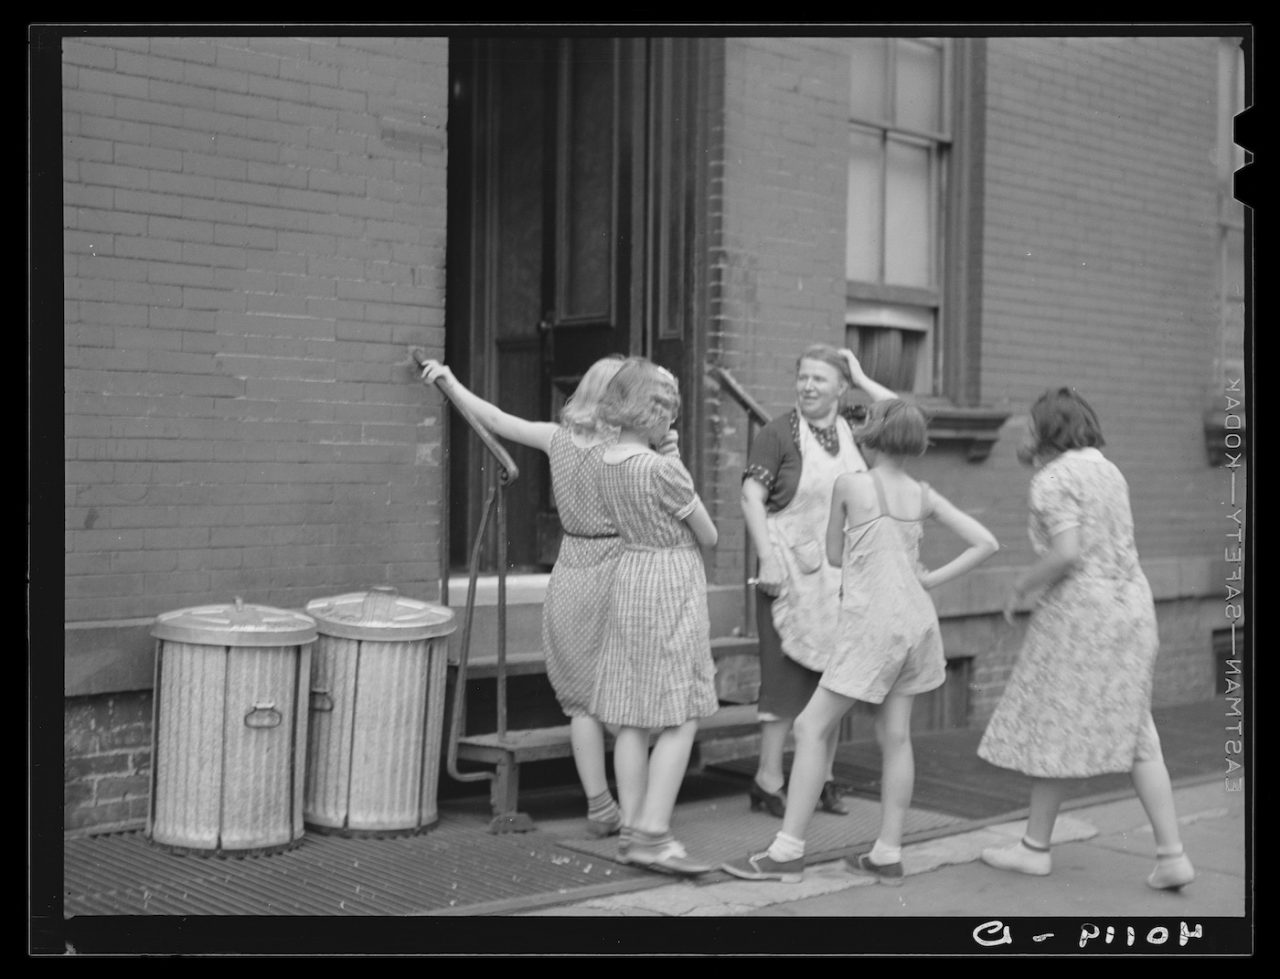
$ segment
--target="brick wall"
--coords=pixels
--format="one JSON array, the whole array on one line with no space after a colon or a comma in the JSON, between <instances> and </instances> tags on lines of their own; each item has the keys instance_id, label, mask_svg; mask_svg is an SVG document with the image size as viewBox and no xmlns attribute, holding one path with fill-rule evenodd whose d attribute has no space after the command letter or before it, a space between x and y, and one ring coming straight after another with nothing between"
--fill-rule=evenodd
<instances>
[{"instance_id":1,"label":"brick wall","mask_svg":"<svg viewBox=\"0 0 1280 979\"><path fill-rule=\"evenodd\" d=\"M70 833L90 829L97 832L140 827L146 820L151 769L152 696L149 690L111 695L70 698L66 703L64 718L64 830Z\"/></svg>"},{"instance_id":2,"label":"brick wall","mask_svg":"<svg viewBox=\"0 0 1280 979\"><path fill-rule=\"evenodd\" d=\"M1207 462L1203 413L1220 386L1213 364L1218 345L1214 160L1216 40L1211 38L991 39L988 58L982 390L985 399L1010 406L1016 414L991 459L970 478L939 483L957 489L964 504L984 508L984 518L1007 546L997 560L1020 564L1032 558L1025 534L1025 493L1030 474L1013 457L1017 428L1025 423L1028 405L1046 386L1076 385L1098 411L1107 441L1106 452L1129 480L1138 549L1146 566L1223 559L1223 502L1230 493L1229 475ZM1221 603L1207 597L1226 593L1222 575L1211 575L1207 587L1157 604L1162 646L1154 693L1156 704L1187 702L1213 695L1211 630L1224 622ZM998 654L984 664L997 688L1008 665Z\"/></svg>"},{"instance_id":3,"label":"brick wall","mask_svg":"<svg viewBox=\"0 0 1280 979\"><path fill-rule=\"evenodd\" d=\"M440 350L443 342L446 49L443 40L93 39L64 41L66 371L66 617L69 622L138 618L193 602L244 598L292 607L332 589L387 582L421 593L434 575L438 486L435 404L414 381L407 353L410 344Z\"/></svg>"},{"instance_id":4,"label":"brick wall","mask_svg":"<svg viewBox=\"0 0 1280 979\"><path fill-rule=\"evenodd\" d=\"M1017 463L1014 450L1031 400L1050 384L1075 383L1100 412L1110 455L1130 479L1140 554L1155 576L1164 646L1156 688L1157 702L1187 701L1212 694L1209 620L1216 577L1203 569L1223 556L1222 500L1229 476L1207 462L1203 410L1213 395L1217 320L1214 150L1216 42L1213 38L989 39L988 43L981 330L981 398L1013 413L988 460L971 464L953 447L934 448L916 467L921 478L993 529L1004 546L971 590L983 600L945 603L965 626L955 640L976 655L974 685L998 693L1017 643L990 614L1009 574L1033 558L1025 531L1029 471ZM774 413L789 407L795 355L809 342L842 340L846 63L841 41L829 39L741 38L726 40L720 159L713 164L713 246L709 353ZM737 503L746 427L741 410L712 391L709 396L709 457L704 492L722 536L712 575L721 583L740 581L743 531ZM924 561L936 565L955 553L956 542L935 531L925 535ZM975 717L987 710L977 695Z\"/></svg>"},{"instance_id":5,"label":"brick wall","mask_svg":"<svg viewBox=\"0 0 1280 979\"><path fill-rule=\"evenodd\" d=\"M1140 552L1145 557L1213 553L1217 548L1223 474L1207 465L1202 414L1216 382L1213 360L1217 350L1215 127L1216 43L1215 38L991 39L989 43L982 386L985 397L1007 402L1023 413L1042 388L1061 383L1077 385L1098 411L1108 441L1107 452L1129 478Z\"/></svg>"},{"instance_id":6,"label":"brick wall","mask_svg":"<svg viewBox=\"0 0 1280 979\"><path fill-rule=\"evenodd\" d=\"M718 133L722 159L712 161L712 216L719 226L711 257L708 361L727 368L766 409L775 413L794 403L794 359L810 342L843 342L845 133L848 74L840 42L822 38L740 38L725 41L722 127ZM721 533L711 577L720 582L740 581L744 538L739 506L740 475L745 463L746 419L735 403L709 394L707 480L702 492Z\"/></svg>"},{"instance_id":7,"label":"brick wall","mask_svg":"<svg viewBox=\"0 0 1280 979\"><path fill-rule=\"evenodd\" d=\"M442 38L94 38L63 41L65 372L65 611L69 640L68 694L131 689L131 677L150 677L146 622L164 610L234 599L296 609L313 598L385 583L415 597L436 597L439 508L439 400L417 383L408 348L443 351L446 166L447 42ZM94 774L107 759L90 753L67 803L95 807L109 823L124 811L114 778L138 779L137 755L118 773ZM87 710L100 729L120 703L80 705L68 700L68 740L80 744ZM123 678L76 688L72 679L113 671L132 656L140 664Z\"/></svg>"}]
</instances>

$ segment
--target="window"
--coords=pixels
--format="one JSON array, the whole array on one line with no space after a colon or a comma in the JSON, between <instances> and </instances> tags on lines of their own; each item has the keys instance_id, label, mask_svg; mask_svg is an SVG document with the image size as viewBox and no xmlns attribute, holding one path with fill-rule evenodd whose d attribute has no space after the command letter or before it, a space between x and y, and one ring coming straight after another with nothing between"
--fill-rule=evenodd
<instances>
[{"instance_id":1,"label":"window","mask_svg":"<svg viewBox=\"0 0 1280 979\"><path fill-rule=\"evenodd\" d=\"M848 194L846 233L846 336L871 376L896 390L924 395L945 394L939 333L943 318L945 235L952 154L952 41L944 39L863 37L849 39L850 60Z\"/></svg>"}]
</instances>

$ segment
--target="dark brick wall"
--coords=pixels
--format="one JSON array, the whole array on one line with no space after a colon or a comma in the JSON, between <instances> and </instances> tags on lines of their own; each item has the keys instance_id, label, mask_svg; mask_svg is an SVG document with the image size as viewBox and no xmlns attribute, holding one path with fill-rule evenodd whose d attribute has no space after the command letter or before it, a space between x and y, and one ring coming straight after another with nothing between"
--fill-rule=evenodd
<instances>
[{"instance_id":1,"label":"dark brick wall","mask_svg":"<svg viewBox=\"0 0 1280 979\"><path fill-rule=\"evenodd\" d=\"M1215 144L1216 38L1001 38L987 43L985 171L980 331L982 401L1013 413L989 459L972 464L953 448L935 448L916 466L919 477L995 531L1004 548L971 584L958 584L945 601L964 652L974 652L974 717L984 719L998 694L1020 637L993 619L1007 576L1033 558L1026 532L1027 471L1013 453L1031 401L1048 385L1075 384L1100 412L1110 455L1130 480L1139 549L1159 597L1163 649L1155 691L1159 702L1183 702L1212 694L1210 629L1225 622L1213 602L1226 588L1214 575L1223 555L1222 501L1229 492L1229 475L1207 461L1203 421L1206 405L1224 405L1214 361L1218 346ZM709 359L728 368L771 412L790 407L795 356L809 342L842 342L846 63L841 42L832 39L736 38L725 41L720 159L713 161L713 240ZM722 585L742 580L743 530L738 501L746 432L741 410L709 388L709 454L703 491L722 535L711 574ZM924 563L939 564L955 552L956 542L938 530L925 535Z\"/></svg>"},{"instance_id":2,"label":"dark brick wall","mask_svg":"<svg viewBox=\"0 0 1280 979\"><path fill-rule=\"evenodd\" d=\"M64 730L64 830L74 832L91 828L97 831L137 827L146 822L151 761L152 696L150 691L68 698L65 703Z\"/></svg>"},{"instance_id":3,"label":"dark brick wall","mask_svg":"<svg viewBox=\"0 0 1280 979\"><path fill-rule=\"evenodd\" d=\"M385 582L417 594L434 586L439 509L437 402L415 382L407 348L443 349L447 43L442 39L83 38L64 41L65 351L66 425L66 621L117 621L241 595L247 600L293 608L327 592Z\"/></svg>"},{"instance_id":4,"label":"dark brick wall","mask_svg":"<svg viewBox=\"0 0 1280 979\"><path fill-rule=\"evenodd\" d=\"M415 598L436 596L440 498L439 399L417 382L408 348L444 351L447 41L442 38L91 38L63 40L65 367L65 618L67 631L67 830L116 824L144 816L150 694L118 691L149 686L151 646L145 625L161 611L234 600L298 609L314 598L386 583Z\"/></svg>"}]
</instances>

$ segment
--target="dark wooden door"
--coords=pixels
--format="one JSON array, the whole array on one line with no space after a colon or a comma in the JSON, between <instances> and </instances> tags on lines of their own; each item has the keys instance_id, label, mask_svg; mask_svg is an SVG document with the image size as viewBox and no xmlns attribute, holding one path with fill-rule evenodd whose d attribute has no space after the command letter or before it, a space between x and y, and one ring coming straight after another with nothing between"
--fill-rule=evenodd
<instances>
[{"instance_id":1,"label":"dark wooden door","mask_svg":"<svg viewBox=\"0 0 1280 979\"><path fill-rule=\"evenodd\" d=\"M689 185L686 172L673 173L673 155L689 151L685 130L689 114L671 108L670 55L659 41L605 37L472 39L451 41L447 355L463 382L510 413L532 419L554 420L586 368L609 353L647 354L686 375L683 339L692 324L670 311L687 299ZM545 456L534 450L512 447L521 476L508 490L508 558L512 570L544 570L554 561L560 534ZM455 421L450 535L452 563L464 566L486 491L484 450Z\"/></svg>"}]
</instances>

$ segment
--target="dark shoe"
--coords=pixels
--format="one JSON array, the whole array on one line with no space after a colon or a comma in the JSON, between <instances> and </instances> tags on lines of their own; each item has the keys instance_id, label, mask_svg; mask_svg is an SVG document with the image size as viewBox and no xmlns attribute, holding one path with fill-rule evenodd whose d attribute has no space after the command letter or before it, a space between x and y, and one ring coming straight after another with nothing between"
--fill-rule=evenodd
<instances>
[{"instance_id":1,"label":"dark shoe","mask_svg":"<svg viewBox=\"0 0 1280 979\"><path fill-rule=\"evenodd\" d=\"M903 881L903 866L900 860L894 863L881 865L871 861L869 853L847 858L845 862L848 869L856 874L873 877L886 884L892 886L900 885Z\"/></svg>"},{"instance_id":2,"label":"dark shoe","mask_svg":"<svg viewBox=\"0 0 1280 979\"><path fill-rule=\"evenodd\" d=\"M835 782L827 781L824 785L820 796L817 808L824 812L839 815L845 815L849 811L842 801Z\"/></svg>"},{"instance_id":3,"label":"dark shoe","mask_svg":"<svg viewBox=\"0 0 1280 979\"><path fill-rule=\"evenodd\" d=\"M786 805L786 798L781 791L771 793L763 789L754 778L749 790L750 807L752 812L763 809L776 818L784 818Z\"/></svg>"},{"instance_id":4,"label":"dark shoe","mask_svg":"<svg viewBox=\"0 0 1280 979\"><path fill-rule=\"evenodd\" d=\"M803 857L788 861L779 862L770 857L767 850L740 860L723 864L721 869L728 873L741 879L761 881L769 880L787 883L798 883L803 879L804 863Z\"/></svg>"}]
</instances>

